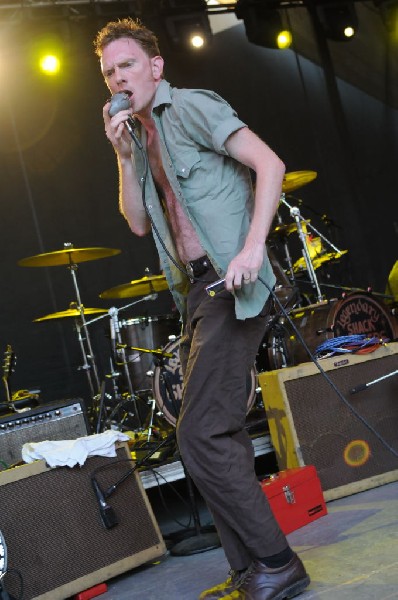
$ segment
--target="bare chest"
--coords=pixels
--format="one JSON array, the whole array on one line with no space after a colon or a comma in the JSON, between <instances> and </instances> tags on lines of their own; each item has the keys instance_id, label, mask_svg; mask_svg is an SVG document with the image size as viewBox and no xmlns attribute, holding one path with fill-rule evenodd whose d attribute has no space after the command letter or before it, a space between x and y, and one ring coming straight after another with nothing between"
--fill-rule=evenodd
<instances>
[{"instance_id":1,"label":"bare chest","mask_svg":"<svg viewBox=\"0 0 398 600\"><path fill-rule=\"evenodd\" d=\"M183 208L177 199L173 191L164 169L161 156L160 143L157 131L148 133L147 148L148 160L153 178L159 194L163 201L167 218L172 231L179 256L183 263L193 260L203 255L204 253L194 228Z\"/></svg>"}]
</instances>

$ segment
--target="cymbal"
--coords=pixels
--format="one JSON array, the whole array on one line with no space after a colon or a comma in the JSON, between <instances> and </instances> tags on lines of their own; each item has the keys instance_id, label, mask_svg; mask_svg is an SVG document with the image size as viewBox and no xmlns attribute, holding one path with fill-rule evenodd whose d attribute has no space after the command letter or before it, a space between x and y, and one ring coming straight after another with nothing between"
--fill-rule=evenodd
<instances>
[{"instance_id":1,"label":"cymbal","mask_svg":"<svg viewBox=\"0 0 398 600\"><path fill-rule=\"evenodd\" d=\"M315 270L327 262L335 261L339 260L342 256L348 252L348 250L343 250L339 252L333 252L325 253L321 255L311 258L312 265ZM297 260L293 266L293 271L296 273L306 270L306 264L303 256Z\"/></svg>"},{"instance_id":2,"label":"cymbal","mask_svg":"<svg viewBox=\"0 0 398 600\"><path fill-rule=\"evenodd\" d=\"M287 193L291 192L301 187L314 180L317 176L317 171L297 171L285 174L282 185L282 192Z\"/></svg>"},{"instance_id":3,"label":"cymbal","mask_svg":"<svg viewBox=\"0 0 398 600\"><path fill-rule=\"evenodd\" d=\"M88 248L75 248L72 247L61 250L40 254L18 260L18 266L37 267L64 266L99 259L119 254L122 251L118 249L96 247Z\"/></svg>"},{"instance_id":4,"label":"cymbal","mask_svg":"<svg viewBox=\"0 0 398 600\"><path fill-rule=\"evenodd\" d=\"M279 224L275 227L272 230L269 234L270 237L286 237L292 233L297 231L297 224L294 222L286 224ZM307 221L301 221L302 224L307 224L311 222L310 220L305 220Z\"/></svg>"},{"instance_id":5,"label":"cymbal","mask_svg":"<svg viewBox=\"0 0 398 600\"><path fill-rule=\"evenodd\" d=\"M76 308L71 308L64 311L49 314L36 319L32 322L39 322L47 320L63 318L75 317L76 318L81 316L80 311ZM87 308L83 307L83 311L84 315L92 314L107 313L108 311L107 309L97 308Z\"/></svg>"},{"instance_id":6,"label":"cymbal","mask_svg":"<svg viewBox=\"0 0 398 600\"><path fill-rule=\"evenodd\" d=\"M168 289L168 284L164 275L156 275L152 276L145 276L138 280L134 280L128 283L113 287L101 293L99 297L103 299L124 298L137 297L135 296L147 295Z\"/></svg>"}]
</instances>

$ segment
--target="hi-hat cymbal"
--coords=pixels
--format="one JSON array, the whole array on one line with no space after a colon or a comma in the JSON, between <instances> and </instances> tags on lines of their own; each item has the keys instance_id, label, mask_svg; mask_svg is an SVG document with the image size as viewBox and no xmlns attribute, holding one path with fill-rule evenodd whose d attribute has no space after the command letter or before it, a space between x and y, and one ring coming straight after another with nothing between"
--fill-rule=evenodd
<instances>
[{"instance_id":1,"label":"hi-hat cymbal","mask_svg":"<svg viewBox=\"0 0 398 600\"><path fill-rule=\"evenodd\" d=\"M118 249L96 247L88 248L75 248L71 247L61 250L40 254L25 258L18 261L18 266L37 267L64 266L89 261L107 257L118 254L122 251Z\"/></svg>"},{"instance_id":2,"label":"hi-hat cymbal","mask_svg":"<svg viewBox=\"0 0 398 600\"><path fill-rule=\"evenodd\" d=\"M168 284L164 275L157 275L153 276L145 276L140 279L108 289L101 293L99 297L103 299L124 298L137 297L135 296L147 295L168 289Z\"/></svg>"},{"instance_id":3,"label":"hi-hat cymbal","mask_svg":"<svg viewBox=\"0 0 398 600\"><path fill-rule=\"evenodd\" d=\"M272 230L269 234L269 237L278 237L282 238L286 236L286 237L292 233L297 231L297 224L294 222L286 224L279 224L275 227ZM302 224L306 224L310 223L310 219L305 221L301 221Z\"/></svg>"},{"instance_id":4,"label":"hi-hat cymbal","mask_svg":"<svg viewBox=\"0 0 398 600\"><path fill-rule=\"evenodd\" d=\"M317 171L297 171L285 174L282 185L282 192L287 193L291 192L301 187L314 180L317 176Z\"/></svg>"},{"instance_id":5,"label":"hi-hat cymbal","mask_svg":"<svg viewBox=\"0 0 398 600\"><path fill-rule=\"evenodd\" d=\"M81 316L81 312L76 308L71 308L64 311L49 314L36 319L32 322L39 322L47 320L73 317L77 318ZM82 307L84 315L106 313L109 311L107 309L99 308L88 308Z\"/></svg>"}]
</instances>

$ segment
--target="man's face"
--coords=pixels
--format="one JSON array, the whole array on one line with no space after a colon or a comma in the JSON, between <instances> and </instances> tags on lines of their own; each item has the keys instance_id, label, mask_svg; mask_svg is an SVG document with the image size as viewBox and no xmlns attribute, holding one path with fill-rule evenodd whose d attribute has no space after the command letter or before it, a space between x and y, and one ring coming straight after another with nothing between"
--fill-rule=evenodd
<instances>
[{"instance_id":1,"label":"man's face","mask_svg":"<svg viewBox=\"0 0 398 600\"><path fill-rule=\"evenodd\" d=\"M163 68L163 60L159 55L151 59L136 41L128 38L122 38L109 43L103 50L101 60L101 68L107 85L112 94L123 91L129 94L132 108L134 113L149 117L156 89L161 79Z\"/></svg>"}]
</instances>

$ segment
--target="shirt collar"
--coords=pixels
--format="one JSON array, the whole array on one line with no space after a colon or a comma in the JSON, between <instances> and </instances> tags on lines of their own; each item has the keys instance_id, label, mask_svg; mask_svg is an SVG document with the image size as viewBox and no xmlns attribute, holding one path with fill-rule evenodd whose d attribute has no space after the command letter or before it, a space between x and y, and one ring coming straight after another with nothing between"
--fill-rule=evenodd
<instances>
[{"instance_id":1,"label":"shirt collar","mask_svg":"<svg viewBox=\"0 0 398 600\"><path fill-rule=\"evenodd\" d=\"M153 110L165 104L171 104L172 100L170 90L171 86L167 81L163 79L159 84L156 91L153 106Z\"/></svg>"}]
</instances>

